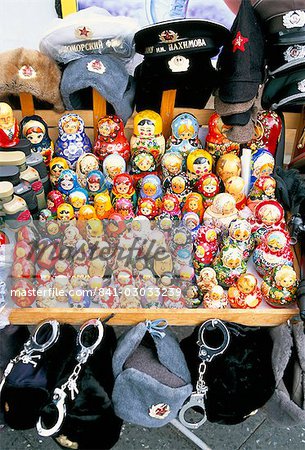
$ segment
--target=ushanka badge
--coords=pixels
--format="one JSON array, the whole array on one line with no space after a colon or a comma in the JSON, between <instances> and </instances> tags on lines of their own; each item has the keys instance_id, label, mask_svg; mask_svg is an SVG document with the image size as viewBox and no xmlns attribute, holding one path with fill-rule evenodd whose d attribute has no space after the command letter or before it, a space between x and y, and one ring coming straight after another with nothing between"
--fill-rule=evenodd
<instances>
[{"instance_id":1,"label":"ushanka badge","mask_svg":"<svg viewBox=\"0 0 305 450\"><path fill-rule=\"evenodd\" d=\"M177 55L170 59L168 62L169 67L172 72L186 72L189 68L189 59L180 55Z\"/></svg>"},{"instance_id":2,"label":"ushanka badge","mask_svg":"<svg viewBox=\"0 0 305 450\"><path fill-rule=\"evenodd\" d=\"M106 68L102 62L99 60L95 59L87 63L87 67L88 71L94 72L100 74L101 74L105 73L106 69Z\"/></svg>"},{"instance_id":3,"label":"ushanka badge","mask_svg":"<svg viewBox=\"0 0 305 450\"><path fill-rule=\"evenodd\" d=\"M283 16L283 26L287 29L296 28L300 28L304 26L305 24L305 11L303 10L294 10L289 12Z\"/></svg>"},{"instance_id":4,"label":"ushanka badge","mask_svg":"<svg viewBox=\"0 0 305 450\"><path fill-rule=\"evenodd\" d=\"M24 65L19 69L18 73L19 77L23 79L32 79L36 77L36 72L33 68L32 66L28 65Z\"/></svg>"},{"instance_id":5,"label":"ushanka badge","mask_svg":"<svg viewBox=\"0 0 305 450\"><path fill-rule=\"evenodd\" d=\"M158 403L160 404L152 405L149 410L149 415L154 418L159 419L165 419L170 413L170 408L168 404L162 403Z\"/></svg>"}]
</instances>

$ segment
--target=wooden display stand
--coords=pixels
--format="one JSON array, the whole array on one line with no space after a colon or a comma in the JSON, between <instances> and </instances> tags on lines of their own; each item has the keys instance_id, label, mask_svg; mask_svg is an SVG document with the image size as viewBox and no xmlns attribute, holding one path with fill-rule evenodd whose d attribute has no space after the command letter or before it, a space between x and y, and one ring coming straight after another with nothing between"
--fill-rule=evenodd
<instances>
[{"instance_id":1,"label":"wooden display stand","mask_svg":"<svg viewBox=\"0 0 305 450\"><path fill-rule=\"evenodd\" d=\"M277 326L299 313L297 307L276 309L268 307L251 310L233 309L215 310L199 308L195 309L114 309L92 308L77 310L70 308L17 308L12 310L9 319L12 324L34 324L46 319L51 318L77 325L93 317L105 318L114 313L114 317L109 321L113 325L133 325L147 319L153 320L159 318L166 318L170 325L198 325L210 318L217 318L246 325L269 326ZM20 94L21 111L16 111L16 116L20 121L23 116L35 113L40 115L50 126L50 135L55 140L58 134L57 129L58 120L62 115L49 110L33 110L33 100L29 94ZM98 92L93 91L93 111L84 110L76 111L85 121L87 134L93 141L98 119L106 114L107 108L105 99L100 96ZM165 91L163 95L160 113L164 127L163 131L166 138L170 135L170 125L173 117L185 110L174 108L176 91ZM288 113L285 115L286 131L286 149L292 149L300 119L300 114ZM213 111L211 101L205 110L190 110L197 118L202 126L206 126ZM126 136L130 138L133 128L133 118L130 118L125 128ZM295 268L299 273L298 260L298 253L296 250Z\"/></svg>"}]
</instances>

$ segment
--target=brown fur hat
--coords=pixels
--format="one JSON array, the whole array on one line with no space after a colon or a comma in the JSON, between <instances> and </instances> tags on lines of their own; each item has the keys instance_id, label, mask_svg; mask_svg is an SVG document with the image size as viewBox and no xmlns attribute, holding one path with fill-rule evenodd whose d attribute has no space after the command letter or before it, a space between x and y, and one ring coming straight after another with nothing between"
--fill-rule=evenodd
<instances>
[{"instance_id":1,"label":"brown fur hat","mask_svg":"<svg viewBox=\"0 0 305 450\"><path fill-rule=\"evenodd\" d=\"M22 48L18 48L13 50L7 51L0 54L1 65L0 74L0 99L5 97L10 94L17 95L22 92L29 93L41 100L53 104L55 110L60 112L64 111L64 107L62 101L59 88L61 77L61 73L59 68L55 62L47 56L36 50L30 50Z\"/></svg>"}]
</instances>

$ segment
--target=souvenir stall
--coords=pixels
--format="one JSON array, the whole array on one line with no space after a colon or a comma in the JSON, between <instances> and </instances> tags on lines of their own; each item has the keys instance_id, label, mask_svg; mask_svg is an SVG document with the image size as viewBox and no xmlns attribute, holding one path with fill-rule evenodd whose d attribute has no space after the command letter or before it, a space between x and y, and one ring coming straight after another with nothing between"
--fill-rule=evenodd
<instances>
[{"instance_id":1,"label":"souvenir stall","mask_svg":"<svg viewBox=\"0 0 305 450\"><path fill-rule=\"evenodd\" d=\"M304 0L273 2L259 0L225 1L233 20L224 24L205 16L186 15L191 2L146 2L146 13L139 22L130 12L120 15L106 8L108 2L54 1L57 18L45 29L38 48L11 48L1 53L0 74L0 328L5 344L0 387L0 407L4 423L14 429L36 428L39 436L51 436L63 448L100 449L99 435L103 429L103 448L111 448L118 440L123 420L146 427L159 427L171 422L201 448L207 447L188 430L199 428L206 420L227 425L239 423L263 405L272 420L285 426L305 422L305 385L296 374L305 374L305 268L303 243L305 231L304 128L305 124ZM188 325L192 334L179 343L169 326ZM299 379L298 389L294 391L281 370L294 364L290 377ZM133 326L117 341L113 329L115 325ZM201 421L189 417L194 407L203 411ZM276 415L279 404L286 414ZM25 325L35 325L32 335Z\"/></svg>"}]
</instances>

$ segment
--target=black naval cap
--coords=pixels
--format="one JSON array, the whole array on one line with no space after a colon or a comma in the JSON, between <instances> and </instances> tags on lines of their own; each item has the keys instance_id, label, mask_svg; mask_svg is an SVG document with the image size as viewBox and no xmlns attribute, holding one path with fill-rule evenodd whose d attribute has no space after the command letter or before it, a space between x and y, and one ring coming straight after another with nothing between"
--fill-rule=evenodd
<instances>
[{"instance_id":1,"label":"black naval cap","mask_svg":"<svg viewBox=\"0 0 305 450\"><path fill-rule=\"evenodd\" d=\"M233 23L231 30L231 40L225 44L218 59L218 67L220 71L220 76L221 82L219 90L219 96L222 102L229 103L237 103L246 102L252 99L256 96L259 85L263 83L265 74L265 42L259 21L249 0L242 0L239 11Z\"/></svg>"},{"instance_id":2,"label":"black naval cap","mask_svg":"<svg viewBox=\"0 0 305 450\"><path fill-rule=\"evenodd\" d=\"M284 106L291 105L305 105L305 58L302 64L299 65L297 70L292 71L275 78L273 77L268 80L264 88L262 99L262 104L265 109L271 109L275 110Z\"/></svg>"},{"instance_id":3,"label":"black naval cap","mask_svg":"<svg viewBox=\"0 0 305 450\"><path fill-rule=\"evenodd\" d=\"M222 25L211 21L200 19L181 19L167 21L144 27L136 33L134 37L135 41L135 46L136 52L142 54L146 57L156 57L182 54L193 52L205 52L212 56L217 55L220 48L230 36L229 30Z\"/></svg>"},{"instance_id":4,"label":"black naval cap","mask_svg":"<svg viewBox=\"0 0 305 450\"><path fill-rule=\"evenodd\" d=\"M268 71L269 75L278 76L289 71L297 69L300 64L302 64L305 58L305 33L304 36L304 43L299 43L287 45L281 45L271 44L267 46L267 51Z\"/></svg>"}]
</instances>

